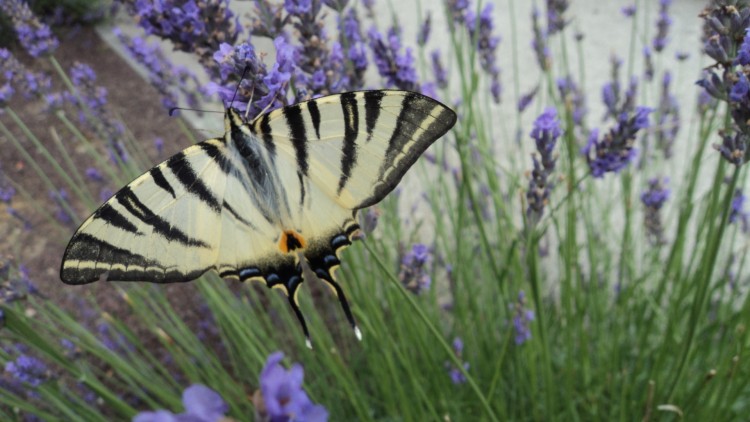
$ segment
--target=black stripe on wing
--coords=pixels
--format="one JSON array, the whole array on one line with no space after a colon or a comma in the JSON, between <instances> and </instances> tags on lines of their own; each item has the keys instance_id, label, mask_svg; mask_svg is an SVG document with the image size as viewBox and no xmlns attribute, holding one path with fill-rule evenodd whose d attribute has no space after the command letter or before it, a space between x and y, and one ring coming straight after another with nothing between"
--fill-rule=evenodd
<instances>
[{"instance_id":1,"label":"black stripe on wing","mask_svg":"<svg viewBox=\"0 0 750 422\"><path fill-rule=\"evenodd\" d=\"M61 280L68 284L85 284L99 280L103 274L107 273L107 281L145 281L162 283L188 281L193 280L201 276L208 269L201 269L188 272L181 272L173 268L168 269L162 266L158 262L131 251L113 246L105 240L97 238L87 233L77 233L71 240L64 254L63 263L60 273ZM111 263L110 268L94 268L88 266L97 263ZM78 263L73 266L69 263Z\"/></svg>"},{"instance_id":2,"label":"black stripe on wing","mask_svg":"<svg viewBox=\"0 0 750 422\"><path fill-rule=\"evenodd\" d=\"M310 100L307 104L308 111L318 140L320 140L320 127L321 117L317 102L316 100Z\"/></svg>"},{"instance_id":3,"label":"black stripe on wing","mask_svg":"<svg viewBox=\"0 0 750 422\"><path fill-rule=\"evenodd\" d=\"M295 149L297 165L301 173L306 177L308 173L307 140L305 125L302 115L302 109L300 105L296 104L283 109L289 131L289 137Z\"/></svg>"},{"instance_id":4,"label":"black stripe on wing","mask_svg":"<svg viewBox=\"0 0 750 422\"><path fill-rule=\"evenodd\" d=\"M445 134L456 123L457 115L449 108L435 100L420 94L412 92L407 92L404 97L392 136L389 141L384 160L380 170L381 177L371 196L360 203L355 209L364 208L373 205L381 200L394 189L406 172L432 143ZM413 139L419 129L423 130L417 138ZM394 95L385 90L385 96ZM397 164L396 157L400 157ZM431 122L425 126L426 121ZM434 117L432 113L438 113Z\"/></svg>"},{"instance_id":5,"label":"black stripe on wing","mask_svg":"<svg viewBox=\"0 0 750 422\"><path fill-rule=\"evenodd\" d=\"M338 186L337 195L340 195L348 180L357 161L357 148L356 141L359 130L359 114L357 106L356 92L349 92L341 95L340 97L344 121L344 136L341 161L341 174Z\"/></svg>"},{"instance_id":6,"label":"black stripe on wing","mask_svg":"<svg viewBox=\"0 0 750 422\"><path fill-rule=\"evenodd\" d=\"M177 198L175 192L173 188L164 175L160 168L162 166L154 166L149 172L151 176L156 184L158 186L169 193L173 198Z\"/></svg>"},{"instance_id":7,"label":"black stripe on wing","mask_svg":"<svg viewBox=\"0 0 750 422\"><path fill-rule=\"evenodd\" d=\"M140 234L136 226L130 222L127 218L111 206L109 202L107 202L94 212L94 217L104 220L110 225L121 229L130 233Z\"/></svg>"},{"instance_id":8,"label":"black stripe on wing","mask_svg":"<svg viewBox=\"0 0 750 422\"><path fill-rule=\"evenodd\" d=\"M205 184L196 174L186 157L183 151L171 157L167 162L167 166L188 192L197 196L208 206L214 211L218 213L221 211L221 206L216 198Z\"/></svg>"},{"instance_id":9,"label":"black stripe on wing","mask_svg":"<svg viewBox=\"0 0 750 422\"><path fill-rule=\"evenodd\" d=\"M258 123L261 135L265 146L268 151L272 161L275 156L276 149L275 144L273 139L272 130L270 126L270 112L260 117Z\"/></svg>"},{"instance_id":10,"label":"black stripe on wing","mask_svg":"<svg viewBox=\"0 0 750 422\"><path fill-rule=\"evenodd\" d=\"M184 232L170 223L160 216L156 214L138 198L132 190L130 186L126 186L115 195L114 200L132 215L140 220L144 223L153 227L154 232L162 235L170 241L174 241L182 243L189 246L207 248L211 246L198 239L191 238Z\"/></svg>"},{"instance_id":11,"label":"black stripe on wing","mask_svg":"<svg viewBox=\"0 0 750 422\"><path fill-rule=\"evenodd\" d=\"M385 92L381 91L368 91L364 93L365 101L365 114L366 130L368 135L367 140L369 142L372 136L373 131L381 110L381 99L385 96Z\"/></svg>"}]
</instances>

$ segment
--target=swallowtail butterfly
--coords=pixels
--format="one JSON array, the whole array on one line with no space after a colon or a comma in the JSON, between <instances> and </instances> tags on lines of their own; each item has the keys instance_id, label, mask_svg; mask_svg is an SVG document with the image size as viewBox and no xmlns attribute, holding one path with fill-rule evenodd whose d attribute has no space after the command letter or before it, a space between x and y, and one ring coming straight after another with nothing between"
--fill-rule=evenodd
<instances>
[{"instance_id":1,"label":"swallowtail butterfly","mask_svg":"<svg viewBox=\"0 0 750 422\"><path fill-rule=\"evenodd\" d=\"M421 154L456 123L456 114L445 105L413 91L373 90L326 96L271 111L246 123L236 109L225 110L225 136L196 144L162 162L128 184L86 219L71 239L64 254L60 275L66 284L84 284L103 279L114 281L181 282L194 280L210 269L227 279L256 280L284 292L303 329L310 347L309 333L296 299L303 277L303 265L307 265L317 277L327 283L337 297L357 337L361 338L343 291L333 273L340 264L339 253L361 235L357 219L358 210L376 204L392 191Z\"/></svg>"}]
</instances>

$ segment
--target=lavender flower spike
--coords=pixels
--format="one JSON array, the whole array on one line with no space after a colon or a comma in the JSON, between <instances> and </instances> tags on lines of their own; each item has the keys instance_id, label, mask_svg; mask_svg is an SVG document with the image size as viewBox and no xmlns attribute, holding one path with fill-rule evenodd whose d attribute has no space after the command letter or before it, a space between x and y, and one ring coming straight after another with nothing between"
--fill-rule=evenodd
<instances>
[{"instance_id":1,"label":"lavender flower spike","mask_svg":"<svg viewBox=\"0 0 750 422\"><path fill-rule=\"evenodd\" d=\"M728 220L731 225L739 221L743 232L747 234L750 230L750 212L744 210L744 206L747 201L747 198L740 189L736 189L733 199L732 199L730 212Z\"/></svg>"},{"instance_id":2,"label":"lavender flower spike","mask_svg":"<svg viewBox=\"0 0 750 422\"><path fill-rule=\"evenodd\" d=\"M48 370L45 364L38 359L31 356L21 355L13 361L8 361L5 365L5 371L17 380L36 388L49 378Z\"/></svg>"},{"instance_id":3,"label":"lavender flower spike","mask_svg":"<svg viewBox=\"0 0 750 422\"><path fill-rule=\"evenodd\" d=\"M429 272L429 268L432 261L432 255L426 245L418 243L413 245L411 250L403 257L401 264L401 270L399 276L400 281L408 290L417 295L426 290L431 286L431 278Z\"/></svg>"},{"instance_id":4,"label":"lavender flower spike","mask_svg":"<svg viewBox=\"0 0 750 422\"><path fill-rule=\"evenodd\" d=\"M720 132L723 140L721 144L714 144L713 147L720 152L721 156L727 161L736 166L740 166L749 160L750 160L750 155L748 145L750 142L750 137L748 134L738 131L733 135Z\"/></svg>"},{"instance_id":5,"label":"lavender flower spike","mask_svg":"<svg viewBox=\"0 0 750 422\"><path fill-rule=\"evenodd\" d=\"M25 1L21 0L4 0L0 2L0 10L4 15L10 19L21 44L28 53L35 57L52 53L56 49L59 44L57 39L46 24L40 22L30 9Z\"/></svg>"},{"instance_id":6,"label":"lavender flower spike","mask_svg":"<svg viewBox=\"0 0 750 422\"><path fill-rule=\"evenodd\" d=\"M373 58L380 75L386 78L388 85L396 87L400 89L416 91L420 90L416 72L411 48L406 48L402 53L401 48L400 32L395 28L391 28L388 33L387 41L383 36L374 26L368 32L369 44L373 54Z\"/></svg>"},{"instance_id":7,"label":"lavender flower spike","mask_svg":"<svg viewBox=\"0 0 750 422\"><path fill-rule=\"evenodd\" d=\"M482 10L478 22L475 14L472 10L466 11L466 26L472 39L476 43L479 54L481 67L491 79L491 92L495 103L499 103L500 99L501 87L499 78L500 74L500 70L497 64L496 50L501 37L493 35L494 24L492 18L493 4L488 2Z\"/></svg>"},{"instance_id":8,"label":"lavender flower spike","mask_svg":"<svg viewBox=\"0 0 750 422\"><path fill-rule=\"evenodd\" d=\"M648 181L649 188L641 194L641 201L645 207L644 224L645 225L649 241L654 245L661 245L665 243L663 231L663 227L661 219L660 210L664 204L669 198L671 191L666 187L670 179L666 178L662 179L658 178L654 178Z\"/></svg>"},{"instance_id":9,"label":"lavender flower spike","mask_svg":"<svg viewBox=\"0 0 750 422\"><path fill-rule=\"evenodd\" d=\"M537 152L541 158L541 163L537 158L537 154L532 154L533 168L526 195L528 206L526 213L531 225L536 224L541 218L544 208L548 201L553 184L548 181L549 176L555 168L555 158L552 153L557 140L562 133L555 109L549 108L537 118L530 136L535 140Z\"/></svg>"},{"instance_id":10,"label":"lavender flower spike","mask_svg":"<svg viewBox=\"0 0 750 422\"><path fill-rule=\"evenodd\" d=\"M652 46L656 52L660 52L665 48L668 41L667 37L669 28L672 23L672 19L668 14L668 10L672 0L660 0L660 7L659 16L657 20L657 33L652 42Z\"/></svg>"},{"instance_id":11,"label":"lavender flower spike","mask_svg":"<svg viewBox=\"0 0 750 422\"><path fill-rule=\"evenodd\" d=\"M535 316L533 310L526 308L526 301L524 292L520 290L516 303L512 305L514 310L513 322L513 326L515 330L515 343L519 346L531 339L532 335L531 336L530 322L534 320Z\"/></svg>"},{"instance_id":12,"label":"lavender flower spike","mask_svg":"<svg viewBox=\"0 0 750 422\"><path fill-rule=\"evenodd\" d=\"M548 24L548 34L552 35L563 30L565 26L567 26L568 21L562 16L569 7L569 0L546 0Z\"/></svg>"},{"instance_id":13,"label":"lavender flower spike","mask_svg":"<svg viewBox=\"0 0 750 422\"><path fill-rule=\"evenodd\" d=\"M617 173L627 166L635 158L637 151L634 147L636 135L639 130L649 127L648 115L654 110L647 107L638 107L632 117L625 113L621 113L616 126L599 141L597 129L592 131L586 146L582 148L581 152L586 158L593 176L597 178L603 177L605 173L612 172Z\"/></svg>"},{"instance_id":14,"label":"lavender flower spike","mask_svg":"<svg viewBox=\"0 0 750 422\"><path fill-rule=\"evenodd\" d=\"M446 362L446 367L448 370L452 383L457 385L465 383L467 380L462 371L454 366L450 362ZM462 339L460 337L456 337L452 343L454 352L456 356L460 359L462 359L462 354L464 346ZM470 366L468 362L463 362L462 366L467 372Z\"/></svg>"}]
</instances>

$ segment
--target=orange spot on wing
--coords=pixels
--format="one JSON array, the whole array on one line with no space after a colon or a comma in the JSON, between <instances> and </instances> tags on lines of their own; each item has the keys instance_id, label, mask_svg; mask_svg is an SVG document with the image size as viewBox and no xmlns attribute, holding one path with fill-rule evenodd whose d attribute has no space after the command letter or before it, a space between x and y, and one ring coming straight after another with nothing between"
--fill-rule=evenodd
<instances>
[{"instance_id":1,"label":"orange spot on wing","mask_svg":"<svg viewBox=\"0 0 750 422\"><path fill-rule=\"evenodd\" d=\"M293 230L287 230L282 232L281 236L280 236L278 245L281 252L284 253L288 253L293 251L297 249L306 248L306 240L300 234Z\"/></svg>"}]
</instances>

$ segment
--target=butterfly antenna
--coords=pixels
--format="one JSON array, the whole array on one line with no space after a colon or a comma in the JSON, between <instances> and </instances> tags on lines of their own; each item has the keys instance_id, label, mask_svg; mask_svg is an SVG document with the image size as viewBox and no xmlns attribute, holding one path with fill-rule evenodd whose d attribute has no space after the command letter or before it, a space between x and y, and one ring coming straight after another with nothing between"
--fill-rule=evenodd
<instances>
[{"instance_id":1,"label":"butterfly antenna","mask_svg":"<svg viewBox=\"0 0 750 422\"><path fill-rule=\"evenodd\" d=\"M248 70L249 70L249 66L246 65L243 71L240 79L235 89L235 91L231 100L228 107L232 107L233 104L237 96L240 87L242 82L245 78L245 76Z\"/></svg>"},{"instance_id":2,"label":"butterfly antenna","mask_svg":"<svg viewBox=\"0 0 750 422\"><path fill-rule=\"evenodd\" d=\"M178 110L194 111L199 112L220 113L224 113L223 111L207 110L179 107L173 107L169 109L169 116L172 117L174 116L174 112Z\"/></svg>"}]
</instances>

